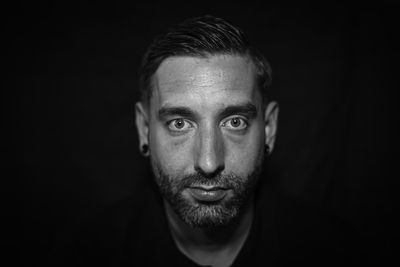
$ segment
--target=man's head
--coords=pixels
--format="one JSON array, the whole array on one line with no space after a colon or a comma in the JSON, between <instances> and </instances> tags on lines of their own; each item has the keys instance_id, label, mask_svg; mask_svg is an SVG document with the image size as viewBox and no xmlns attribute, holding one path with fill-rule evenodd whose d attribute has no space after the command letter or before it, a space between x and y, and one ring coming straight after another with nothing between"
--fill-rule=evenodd
<instances>
[{"instance_id":1,"label":"man's head","mask_svg":"<svg viewBox=\"0 0 400 267\"><path fill-rule=\"evenodd\" d=\"M140 147L148 144L151 163L157 184L166 202L184 222L193 227L202 227L226 225L239 218L246 208L254 190L263 160L265 147L273 148L277 125L278 107L276 103L268 100L265 92L271 81L271 70L266 60L248 46L241 31L221 19L208 16L186 21L155 40L144 57L140 81L142 93L142 101L136 105L136 120L140 141Z\"/></svg>"}]
</instances>

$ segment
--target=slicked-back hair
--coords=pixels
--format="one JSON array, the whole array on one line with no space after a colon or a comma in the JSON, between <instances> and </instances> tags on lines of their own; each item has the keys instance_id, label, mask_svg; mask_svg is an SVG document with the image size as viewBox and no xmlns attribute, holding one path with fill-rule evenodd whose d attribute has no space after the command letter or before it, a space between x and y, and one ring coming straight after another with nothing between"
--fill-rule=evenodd
<instances>
[{"instance_id":1,"label":"slicked-back hair","mask_svg":"<svg viewBox=\"0 0 400 267\"><path fill-rule=\"evenodd\" d=\"M207 15L186 20L182 23L171 28L163 35L158 36L151 44L143 57L140 72L139 84L141 92L141 101L145 106L149 106L152 92L152 78L159 67L164 60L171 57L186 56L205 58L215 55L230 55L247 57L251 59L256 67L257 74L257 84L263 99L264 106L267 102L267 90L271 83L272 77L271 78L272 71L268 61L256 50L250 46L241 30L226 21L222 19Z\"/></svg>"}]
</instances>

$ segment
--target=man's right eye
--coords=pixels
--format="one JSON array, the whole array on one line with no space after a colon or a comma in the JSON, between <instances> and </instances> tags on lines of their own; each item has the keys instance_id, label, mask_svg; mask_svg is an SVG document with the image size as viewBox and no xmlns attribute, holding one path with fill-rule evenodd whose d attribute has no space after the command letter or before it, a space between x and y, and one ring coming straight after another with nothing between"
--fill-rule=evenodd
<instances>
[{"instance_id":1,"label":"man's right eye","mask_svg":"<svg viewBox=\"0 0 400 267\"><path fill-rule=\"evenodd\" d=\"M189 121L179 118L181 119L175 119L168 122L167 125L168 129L172 131L183 131L188 130L188 129L193 127L193 126Z\"/></svg>"}]
</instances>

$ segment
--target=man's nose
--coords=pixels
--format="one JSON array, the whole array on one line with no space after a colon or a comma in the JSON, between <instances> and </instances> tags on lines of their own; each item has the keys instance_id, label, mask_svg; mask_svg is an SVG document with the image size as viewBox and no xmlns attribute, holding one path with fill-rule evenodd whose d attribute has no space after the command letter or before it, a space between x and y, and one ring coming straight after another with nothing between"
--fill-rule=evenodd
<instances>
[{"instance_id":1,"label":"man's nose","mask_svg":"<svg viewBox=\"0 0 400 267\"><path fill-rule=\"evenodd\" d=\"M225 156L224 145L222 134L217 127L208 126L204 128L198 133L198 137L196 142L195 153L196 157L195 162L195 170L203 175L208 177L212 177L223 171L225 167L224 156Z\"/></svg>"}]
</instances>

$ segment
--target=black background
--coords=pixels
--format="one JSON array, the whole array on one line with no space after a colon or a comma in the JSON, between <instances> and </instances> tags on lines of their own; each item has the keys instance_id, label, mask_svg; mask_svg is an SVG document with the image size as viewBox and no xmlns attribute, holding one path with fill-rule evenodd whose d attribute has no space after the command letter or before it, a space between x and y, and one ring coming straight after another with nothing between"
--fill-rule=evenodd
<instances>
[{"instance_id":1,"label":"black background","mask_svg":"<svg viewBox=\"0 0 400 267\"><path fill-rule=\"evenodd\" d=\"M280 111L278 138L274 152L266 161L266 178L278 185L288 194L335 214L354 227L359 233L376 242L376 254L383 259L391 254L398 234L395 216L398 172L394 140L396 91L398 86L395 68L398 63L396 16L399 10L394 4L340 6L332 4L316 7L277 6L260 3L207 5L203 3L179 5L165 4L83 4L41 3L20 1L3 9L6 21L3 33L5 77L6 85L2 88L3 118L4 124L2 150L6 157L2 162L5 222L12 222L2 229L10 239L2 239L13 251L12 256L29 263L32 258L42 259L51 245L50 241L55 233L75 220L101 209L128 195L142 193L137 185L147 161L140 156L133 118L133 104L138 98L137 73L141 57L154 36L165 31L167 27L189 17L206 14L223 17L242 28L250 41L264 53L271 63L273 71L273 85L271 96L280 103Z\"/></svg>"}]
</instances>

